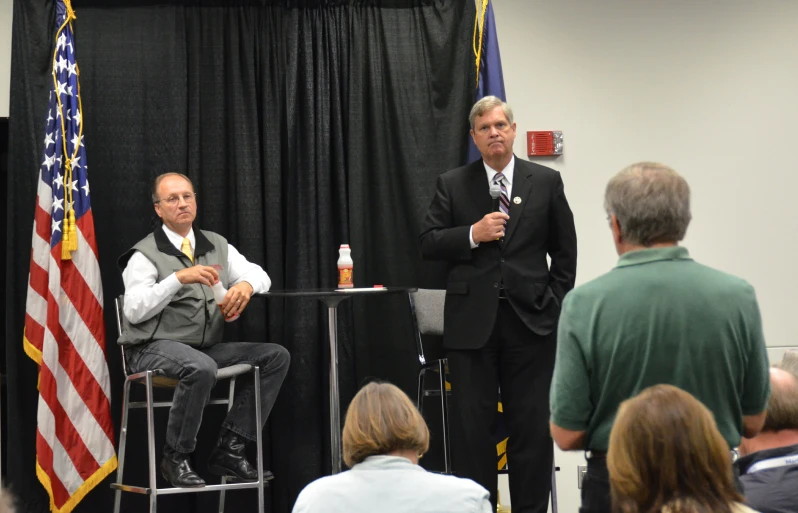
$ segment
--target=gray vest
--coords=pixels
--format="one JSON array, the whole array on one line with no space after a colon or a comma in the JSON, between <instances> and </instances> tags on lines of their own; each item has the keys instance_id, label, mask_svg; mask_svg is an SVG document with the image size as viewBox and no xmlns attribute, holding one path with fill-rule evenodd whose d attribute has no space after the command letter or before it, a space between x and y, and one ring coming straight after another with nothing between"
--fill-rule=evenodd
<instances>
[{"instance_id":1,"label":"gray vest","mask_svg":"<svg viewBox=\"0 0 798 513\"><path fill-rule=\"evenodd\" d=\"M123 314L122 319L122 332L118 340L119 345L133 345L145 343L155 340L171 340L181 342L194 347L209 347L222 341L224 321L221 312L215 302L212 292L208 287L198 284L183 284L171 301L160 313L149 319L132 325ZM175 272L191 266L191 261L171 244L162 228L158 227L155 231L139 242L119 258L118 262L121 269L125 268L129 259L136 251L140 252L154 264L158 272L157 282L160 282ZM194 265L221 265L220 279L223 284L228 284L227 267L227 256L228 244L225 238L215 233L195 229L195 246Z\"/></svg>"}]
</instances>

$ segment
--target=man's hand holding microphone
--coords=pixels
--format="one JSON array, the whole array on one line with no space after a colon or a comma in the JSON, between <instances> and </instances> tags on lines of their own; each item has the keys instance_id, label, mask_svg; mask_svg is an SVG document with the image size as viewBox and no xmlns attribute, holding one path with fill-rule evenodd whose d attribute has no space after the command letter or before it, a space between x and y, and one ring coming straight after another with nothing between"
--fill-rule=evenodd
<instances>
[{"instance_id":1,"label":"man's hand holding microphone","mask_svg":"<svg viewBox=\"0 0 798 513\"><path fill-rule=\"evenodd\" d=\"M487 242L501 239L505 234L505 226L510 217L502 212L493 212L486 215L478 222L473 225L472 233L472 237L475 243Z\"/></svg>"},{"instance_id":2,"label":"man's hand holding microphone","mask_svg":"<svg viewBox=\"0 0 798 513\"><path fill-rule=\"evenodd\" d=\"M492 200L493 212L487 214L478 222L473 225L472 230L472 235L473 241L477 244L501 239L505 234L505 228L509 216L501 211L500 207L501 189L497 183L492 183L489 190Z\"/></svg>"}]
</instances>

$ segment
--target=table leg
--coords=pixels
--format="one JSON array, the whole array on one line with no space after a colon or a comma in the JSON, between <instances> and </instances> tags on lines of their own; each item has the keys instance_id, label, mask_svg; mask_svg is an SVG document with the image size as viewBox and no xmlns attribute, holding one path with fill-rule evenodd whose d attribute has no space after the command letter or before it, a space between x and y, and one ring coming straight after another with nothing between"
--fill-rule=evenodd
<instances>
[{"instance_id":1,"label":"table leg","mask_svg":"<svg viewBox=\"0 0 798 513\"><path fill-rule=\"evenodd\" d=\"M331 441L331 473L334 474L340 473L342 468L341 461L342 457L341 438L340 405L338 378L337 326L337 305L328 305L328 317L330 349L330 419Z\"/></svg>"}]
</instances>

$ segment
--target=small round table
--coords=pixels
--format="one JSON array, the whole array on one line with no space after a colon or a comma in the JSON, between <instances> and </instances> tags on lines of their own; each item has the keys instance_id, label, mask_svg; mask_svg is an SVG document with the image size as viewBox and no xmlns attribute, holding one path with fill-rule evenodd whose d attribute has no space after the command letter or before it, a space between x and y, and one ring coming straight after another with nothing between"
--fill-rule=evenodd
<instances>
[{"instance_id":1,"label":"small round table","mask_svg":"<svg viewBox=\"0 0 798 513\"><path fill-rule=\"evenodd\" d=\"M330 382L330 425L332 474L340 473L342 466L340 403L338 380L337 321L337 308L340 303L355 296L379 296L387 294L408 293L416 291L418 289L405 287L384 287L380 288L350 288L271 290L260 295L265 297L314 298L324 303L328 309L328 317L330 352L329 372Z\"/></svg>"}]
</instances>

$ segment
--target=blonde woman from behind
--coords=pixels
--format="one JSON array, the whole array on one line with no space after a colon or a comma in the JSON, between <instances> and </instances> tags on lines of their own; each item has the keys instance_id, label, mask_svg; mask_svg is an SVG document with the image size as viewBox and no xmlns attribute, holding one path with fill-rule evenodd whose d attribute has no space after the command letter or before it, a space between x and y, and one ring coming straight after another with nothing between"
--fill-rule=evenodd
<instances>
[{"instance_id":1,"label":"blonde woman from behind","mask_svg":"<svg viewBox=\"0 0 798 513\"><path fill-rule=\"evenodd\" d=\"M613 513L750 513L755 511L742 504L743 498L736 488L733 475L731 456L728 445L718 430L712 414L704 405L687 392L670 385L658 385L649 388L621 404L611 432L607 459L610 481Z\"/></svg>"},{"instance_id":2,"label":"blonde woman from behind","mask_svg":"<svg viewBox=\"0 0 798 513\"><path fill-rule=\"evenodd\" d=\"M490 513L491 507L487 490L470 480L428 472L418 465L418 460L429 448L429 431L418 410L405 393L392 384L372 382L362 388L355 396L348 409L343 430L343 445L344 459L350 470L313 481L301 492L293 508L293 513L428 513L464 512Z\"/></svg>"}]
</instances>

